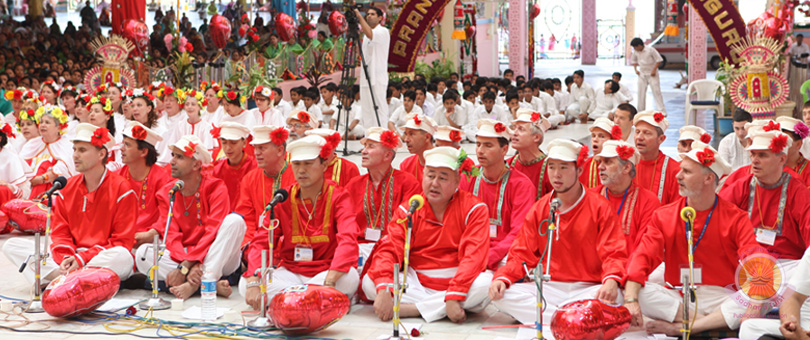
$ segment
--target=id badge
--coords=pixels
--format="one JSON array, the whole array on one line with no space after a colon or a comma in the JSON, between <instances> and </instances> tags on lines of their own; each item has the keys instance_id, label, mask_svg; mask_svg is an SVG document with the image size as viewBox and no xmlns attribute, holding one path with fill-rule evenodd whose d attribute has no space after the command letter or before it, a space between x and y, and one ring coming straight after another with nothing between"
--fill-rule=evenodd
<instances>
[{"instance_id":1,"label":"id badge","mask_svg":"<svg viewBox=\"0 0 810 340\"><path fill-rule=\"evenodd\" d=\"M693 270L693 280L694 284L699 285L697 284L702 284L702 266L695 264ZM681 284L687 284L690 282L683 282L684 276L688 277L690 269L687 264L680 266L679 279L681 280Z\"/></svg>"},{"instance_id":2,"label":"id badge","mask_svg":"<svg viewBox=\"0 0 810 340\"><path fill-rule=\"evenodd\" d=\"M774 245L777 234L775 230L771 230L762 228L756 228L756 242L767 245L772 246Z\"/></svg>"},{"instance_id":3,"label":"id badge","mask_svg":"<svg viewBox=\"0 0 810 340\"><path fill-rule=\"evenodd\" d=\"M494 224L491 224L489 230L489 237L492 238L496 238L498 233L498 226Z\"/></svg>"},{"instance_id":4,"label":"id badge","mask_svg":"<svg viewBox=\"0 0 810 340\"><path fill-rule=\"evenodd\" d=\"M365 240L373 242L378 242L381 237L381 231L380 229L366 228L365 233Z\"/></svg>"},{"instance_id":5,"label":"id badge","mask_svg":"<svg viewBox=\"0 0 810 340\"><path fill-rule=\"evenodd\" d=\"M300 246L296 246L294 253L294 260L297 261L303 261L307 262L313 260L313 249L305 246L299 245Z\"/></svg>"}]
</instances>

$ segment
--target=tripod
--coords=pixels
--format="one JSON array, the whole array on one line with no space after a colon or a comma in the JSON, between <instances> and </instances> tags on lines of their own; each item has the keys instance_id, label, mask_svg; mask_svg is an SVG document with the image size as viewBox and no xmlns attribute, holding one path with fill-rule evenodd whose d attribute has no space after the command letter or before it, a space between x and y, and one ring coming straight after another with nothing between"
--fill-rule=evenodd
<instances>
[{"instance_id":1,"label":"tripod","mask_svg":"<svg viewBox=\"0 0 810 340\"><path fill-rule=\"evenodd\" d=\"M357 53L359 53L361 66L369 87L369 92L378 126L382 126L379 116L377 102L373 91L367 64L362 49L359 32L357 27L359 20L353 10L356 6L349 6L344 14L348 23L348 27L345 35L346 39L345 44L346 48L344 52L342 63L343 67L341 75L341 79L339 87L342 91L339 97L338 112L335 119L338 123L342 118L345 124L344 137L344 145L343 156L360 153L348 151L349 127L351 119L351 107L347 107L343 104L349 95L349 89L357 79L354 66L357 60Z\"/></svg>"}]
</instances>

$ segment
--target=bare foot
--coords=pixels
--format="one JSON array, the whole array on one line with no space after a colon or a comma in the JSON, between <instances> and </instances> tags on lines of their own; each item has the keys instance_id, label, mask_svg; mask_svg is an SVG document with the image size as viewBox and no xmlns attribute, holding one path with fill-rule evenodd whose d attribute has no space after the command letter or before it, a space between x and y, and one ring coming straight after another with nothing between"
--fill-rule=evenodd
<instances>
[{"instance_id":1,"label":"bare foot","mask_svg":"<svg viewBox=\"0 0 810 340\"><path fill-rule=\"evenodd\" d=\"M186 300L196 291L198 287L193 286L190 282L186 282L178 286L170 287L170 292L175 295L179 299Z\"/></svg>"},{"instance_id":2,"label":"bare foot","mask_svg":"<svg viewBox=\"0 0 810 340\"><path fill-rule=\"evenodd\" d=\"M221 280L217 282L217 295L228 298L232 293L233 292L232 288L227 280Z\"/></svg>"},{"instance_id":3,"label":"bare foot","mask_svg":"<svg viewBox=\"0 0 810 340\"><path fill-rule=\"evenodd\" d=\"M672 323L661 321L655 321L651 321L645 322L646 330L648 334L665 334L669 336L676 336L681 335L681 324Z\"/></svg>"}]
</instances>

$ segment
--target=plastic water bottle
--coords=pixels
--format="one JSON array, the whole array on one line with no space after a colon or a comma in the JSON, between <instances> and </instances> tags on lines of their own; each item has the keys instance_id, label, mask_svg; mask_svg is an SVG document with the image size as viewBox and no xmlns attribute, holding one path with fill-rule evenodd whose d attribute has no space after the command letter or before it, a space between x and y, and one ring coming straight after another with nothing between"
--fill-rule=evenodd
<instances>
[{"instance_id":1,"label":"plastic water bottle","mask_svg":"<svg viewBox=\"0 0 810 340\"><path fill-rule=\"evenodd\" d=\"M204 321L215 321L217 318L217 309L216 305L217 291L216 284L217 286L217 281L213 273L209 270L205 270L201 280L201 316Z\"/></svg>"}]
</instances>

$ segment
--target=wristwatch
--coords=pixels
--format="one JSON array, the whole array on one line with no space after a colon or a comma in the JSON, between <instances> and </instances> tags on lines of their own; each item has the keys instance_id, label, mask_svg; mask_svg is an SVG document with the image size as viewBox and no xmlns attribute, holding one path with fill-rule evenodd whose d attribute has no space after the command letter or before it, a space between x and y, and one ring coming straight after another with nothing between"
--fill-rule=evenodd
<instances>
[{"instance_id":1,"label":"wristwatch","mask_svg":"<svg viewBox=\"0 0 810 340\"><path fill-rule=\"evenodd\" d=\"M183 275L187 275L189 271L189 268L186 267L181 264L180 263L177 267L177 268Z\"/></svg>"}]
</instances>

